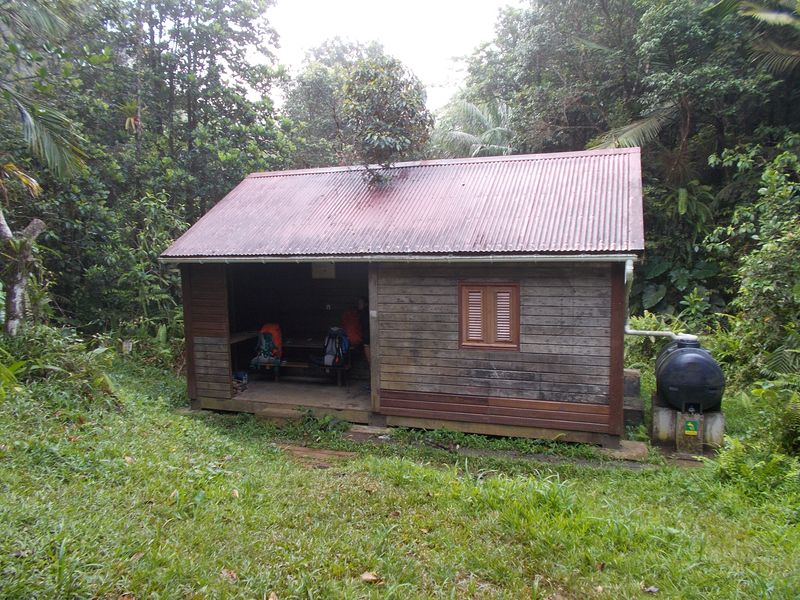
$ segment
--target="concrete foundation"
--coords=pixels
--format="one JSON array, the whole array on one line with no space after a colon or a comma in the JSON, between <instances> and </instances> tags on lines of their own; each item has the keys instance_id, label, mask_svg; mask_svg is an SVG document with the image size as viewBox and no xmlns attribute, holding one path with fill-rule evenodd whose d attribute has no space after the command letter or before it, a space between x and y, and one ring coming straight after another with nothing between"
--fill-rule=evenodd
<instances>
[{"instance_id":1,"label":"concrete foundation","mask_svg":"<svg viewBox=\"0 0 800 600\"><path fill-rule=\"evenodd\" d=\"M678 412L670 408L654 405L652 409L651 438L653 443L661 445L671 445L675 443L675 428L676 424L675 417Z\"/></svg>"},{"instance_id":2,"label":"concrete foundation","mask_svg":"<svg viewBox=\"0 0 800 600\"><path fill-rule=\"evenodd\" d=\"M677 453L692 455L702 454L703 448L703 428L704 416L701 414L687 413L675 411L675 445Z\"/></svg>"},{"instance_id":3,"label":"concrete foundation","mask_svg":"<svg viewBox=\"0 0 800 600\"><path fill-rule=\"evenodd\" d=\"M652 408L651 439L654 444L675 447L680 452L691 454L700 454L704 445L715 449L723 444L725 419L724 415L721 411L716 411L692 415L678 411L671 407L665 405L654 395Z\"/></svg>"},{"instance_id":4,"label":"concrete foundation","mask_svg":"<svg viewBox=\"0 0 800 600\"><path fill-rule=\"evenodd\" d=\"M624 369L623 392L623 408L624 422L625 426L637 426L643 423L644 419L644 402L641 396L640 378L640 374L639 370L633 369Z\"/></svg>"},{"instance_id":5,"label":"concrete foundation","mask_svg":"<svg viewBox=\"0 0 800 600\"><path fill-rule=\"evenodd\" d=\"M704 416L703 441L705 445L713 448L717 448L721 447L724 441L725 423L725 415L720 411L705 413Z\"/></svg>"}]
</instances>

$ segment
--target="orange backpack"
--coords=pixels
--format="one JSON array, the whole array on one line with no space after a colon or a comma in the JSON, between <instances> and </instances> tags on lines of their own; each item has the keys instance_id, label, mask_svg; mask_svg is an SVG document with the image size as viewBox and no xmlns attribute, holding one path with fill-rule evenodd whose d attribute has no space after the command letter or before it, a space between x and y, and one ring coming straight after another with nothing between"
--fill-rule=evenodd
<instances>
[{"instance_id":1,"label":"orange backpack","mask_svg":"<svg viewBox=\"0 0 800 600\"><path fill-rule=\"evenodd\" d=\"M351 345L359 345L363 343L363 333L358 313L355 309L344 312L341 318L341 326L344 330L348 338Z\"/></svg>"},{"instance_id":2,"label":"orange backpack","mask_svg":"<svg viewBox=\"0 0 800 600\"><path fill-rule=\"evenodd\" d=\"M281 358L282 354L282 334L280 326L274 323L268 323L263 325L259 332L265 338L267 333L271 335L273 348L271 353L274 357Z\"/></svg>"}]
</instances>

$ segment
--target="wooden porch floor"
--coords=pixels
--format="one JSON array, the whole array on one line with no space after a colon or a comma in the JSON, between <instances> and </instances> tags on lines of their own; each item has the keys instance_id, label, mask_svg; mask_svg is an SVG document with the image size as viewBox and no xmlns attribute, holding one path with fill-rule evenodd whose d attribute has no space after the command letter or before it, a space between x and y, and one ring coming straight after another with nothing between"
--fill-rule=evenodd
<instances>
[{"instance_id":1,"label":"wooden porch floor","mask_svg":"<svg viewBox=\"0 0 800 600\"><path fill-rule=\"evenodd\" d=\"M341 387L327 382L301 381L291 380L287 381L251 380L246 390L236 394L232 400L224 402L230 405L229 410L244 410L267 418L286 419L299 416L308 411L317 416L332 416L355 423L368 423L371 409L371 394L362 381L352 381Z\"/></svg>"}]
</instances>

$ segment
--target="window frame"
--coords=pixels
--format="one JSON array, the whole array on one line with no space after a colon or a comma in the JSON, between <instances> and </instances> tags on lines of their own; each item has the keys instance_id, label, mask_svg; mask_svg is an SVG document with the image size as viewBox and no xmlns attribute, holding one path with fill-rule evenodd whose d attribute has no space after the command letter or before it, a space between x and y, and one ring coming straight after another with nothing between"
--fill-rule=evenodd
<instances>
[{"instance_id":1,"label":"window frame","mask_svg":"<svg viewBox=\"0 0 800 600\"><path fill-rule=\"evenodd\" d=\"M519 351L521 334L520 295L520 282L468 281L460 281L458 288L459 297L458 308L459 348L485 350ZM488 341L472 341L467 339L467 332L469 324L467 320L468 310L468 291L480 289L483 295L482 318L483 338L496 338L497 324L496 304L494 298L489 308L486 302L487 293L492 295L505 289L511 291L511 342L499 341L492 339Z\"/></svg>"}]
</instances>

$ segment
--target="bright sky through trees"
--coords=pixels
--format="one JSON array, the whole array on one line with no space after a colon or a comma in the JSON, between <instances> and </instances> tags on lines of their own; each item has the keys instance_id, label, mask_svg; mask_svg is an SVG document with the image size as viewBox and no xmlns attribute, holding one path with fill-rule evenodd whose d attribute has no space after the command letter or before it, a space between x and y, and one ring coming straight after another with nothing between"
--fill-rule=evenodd
<instances>
[{"instance_id":1,"label":"bright sky through trees","mask_svg":"<svg viewBox=\"0 0 800 600\"><path fill-rule=\"evenodd\" d=\"M420 78L427 88L429 108L436 109L445 104L464 80L463 64L453 60L470 54L478 45L492 39L498 10L506 5L518 6L520 0L405 0L401 2L380 0L279 0L267 17L280 35L279 59L295 73L308 50L317 46L327 39L338 36L346 40L364 42L375 40L383 44L388 53L400 59Z\"/></svg>"}]
</instances>

